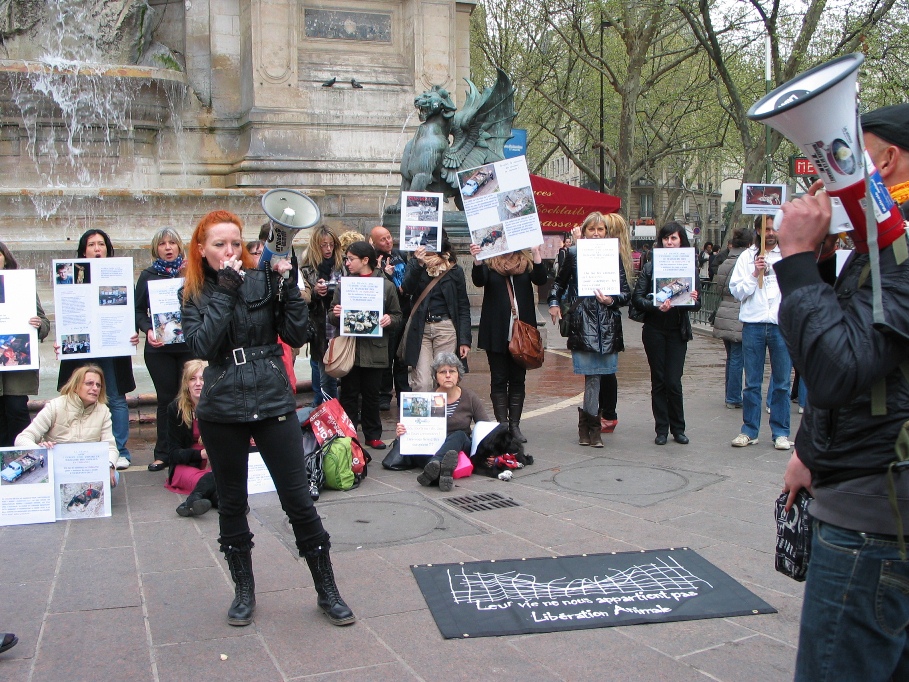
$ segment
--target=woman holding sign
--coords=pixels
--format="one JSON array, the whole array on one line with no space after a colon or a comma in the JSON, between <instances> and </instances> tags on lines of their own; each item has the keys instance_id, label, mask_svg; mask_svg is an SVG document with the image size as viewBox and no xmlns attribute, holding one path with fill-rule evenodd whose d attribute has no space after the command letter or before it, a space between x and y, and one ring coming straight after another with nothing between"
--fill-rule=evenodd
<instances>
[{"instance_id":1,"label":"woman holding sign","mask_svg":"<svg viewBox=\"0 0 909 682\"><path fill-rule=\"evenodd\" d=\"M140 273L135 290L135 307L136 329L145 337L144 360L157 393L157 438L154 451L154 461L148 465L148 470L153 472L162 470L168 466L167 435L167 408L177 395L184 364L193 357L183 339L181 321L177 319L166 320L153 318L150 302L149 283L181 277L184 264L184 248L182 240L174 229L167 227L156 232L151 241L152 264ZM172 306L167 306L168 311L174 306L180 309L175 289Z\"/></svg>"},{"instance_id":2,"label":"woman holding sign","mask_svg":"<svg viewBox=\"0 0 909 682\"><path fill-rule=\"evenodd\" d=\"M30 419L28 408L28 395L38 393L39 385L39 370L21 370L0 373L0 447L11 447L19 433L28 426ZM36 315L28 319L28 324L37 329L38 340L42 341L49 335L50 323L36 294ZM18 270L18 263L6 245L0 241L0 270ZM38 349L32 349L34 353Z\"/></svg>"},{"instance_id":3,"label":"woman holding sign","mask_svg":"<svg viewBox=\"0 0 909 682\"><path fill-rule=\"evenodd\" d=\"M292 527L300 555L305 558L311 572L318 597L317 604L334 625L348 625L356 619L339 594L329 555L329 537L311 500L296 405L281 358L283 354L277 335L295 347L307 342L308 309L293 277L281 277L293 269L289 260L273 259L268 270L256 270L256 261L243 246L241 221L235 214L220 210L209 213L198 223L189 244L182 297L182 316L186 341L195 356L210 363L204 371L204 387L194 411L218 489L220 544L235 585L235 597L228 611L228 623L239 627L251 624L256 601L251 555L253 537L246 517L249 445L253 438L273 479L283 509Z\"/></svg>"},{"instance_id":4,"label":"woman holding sign","mask_svg":"<svg viewBox=\"0 0 909 682\"><path fill-rule=\"evenodd\" d=\"M512 298L516 304L519 318L526 323L536 327L536 299L532 285L544 285L549 277L543 263L539 246L531 248L531 254L521 251L492 257L484 261L473 261L472 280L474 285L484 290L477 345L486 351L490 372L490 396L496 421L509 424L513 435L521 442L527 442L519 427L524 404L526 370L514 361L509 351L513 305ZM475 259L481 251L480 245L472 244L470 250Z\"/></svg>"},{"instance_id":5,"label":"woman holding sign","mask_svg":"<svg viewBox=\"0 0 909 682\"><path fill-rule=\"evenodd\" d=\"M348 246L344 261L351 277L373 277L382 282L383 300L383 314L378 320L378 325L383 329L381 336L357 336L355 361L351 372L344 377L341 383L339 401L356 428L358 423L362 423L364 439L369 447L379 449L387 447L381 439L382 429L379 398L382 374L389 363L388 343L392 336L391 327L401 324L402 315L395 286L385 278L381 270L376 270L377 256L375 249L365 241L357 241ZM340 329L342 309L342 289L347 278L342 278L334 293L328 321Z\"/></svg>"},{"instance_id":6,"label":"woman holding sign","mask_svg":"<svg viewBox=\"0 0 909 682\"><path fill-rule=\"evenodd\" d=\"M624 351L620 307L627 304L630 298L630 288L626 274L626 267L619 263L619 293L610 296L597 290L594 296L578 296L578 246L572 246L552 287L549 297L550 314L554 325L562 318L560 303L565 307L568 324L568 347L572 352L574 373L586 376L583 407L579 409L579 444L583 446L602 447L600 391L603 378L614 375L617 369L619 351ZM581 228L580 239L606 239L608 234L627 228L624 220L617 214L603 214L595 212L586 217Z\"/></svg>"},{"instance_id":7,"label":"woman holding sign","mask_svg":"<svg viewBox=\"0 0 909 682\"><path fill-rule=\"evenodd\" d=\"M654 263L656 255L646 264L641 272L632 297L632 304L644 314L642 339L651 372L652 394L652 411L654 416L657 445L666 445L670 431L678 444L687 444L690 440L685 434L685 425L682 390L682 377L688 341L694 338L688 312L700 310L699 290L700 280L696 276L692 278L695 289L689 293L694 305L673 308L672 296L657 305L654 300ZM655 248L689 248L690 244L685 229L678 222L669 222L661 228Z\"/></svg>"}]
</instances>

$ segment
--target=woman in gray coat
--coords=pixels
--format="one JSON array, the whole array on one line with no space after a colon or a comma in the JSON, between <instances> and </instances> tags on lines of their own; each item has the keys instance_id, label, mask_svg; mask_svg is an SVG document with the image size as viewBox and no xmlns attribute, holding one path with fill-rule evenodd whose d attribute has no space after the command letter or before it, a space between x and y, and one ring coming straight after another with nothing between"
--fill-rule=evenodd
<instances>
[{"instance_id":1,"label":"woman in gray coat","mask_svg":"<svg viewBox=\"0 0 909 682\"><path fill-rule=\"evenodd\" d=\"M742 338L742 324L739 318L740 303L730 292L728 282L739 255L749 247L753 240L753 232L747 228L740 227L733 230L729 255L720 266L714 280L714 284L722 293L722 298L716 313L714 324L713 337L723 339L726 350L725 375L725 404L728 409L742 409L743 363Z\"/></svg>"},{"instance_id":2,"label":"woman in gray coat","mask_svg":"<svg viewBox=\"0 0 909 682\"><path fill-rule=\"evenodd\" d=\"M39 386L39 370L23 370L21 371L9 371L0 373L0 447L13 447L16 436L31 423L28 408L28 395L37 394ZM49 335L50 323L36 294L36 314L27 321L38 330L38 338L41 342ZM0 241L0 270L18 270L18 264L6 245ZM36 347L29 350L33 355L39 351ZM7 295L13 294L8 291Z\"/></svg>"}]
</instances>

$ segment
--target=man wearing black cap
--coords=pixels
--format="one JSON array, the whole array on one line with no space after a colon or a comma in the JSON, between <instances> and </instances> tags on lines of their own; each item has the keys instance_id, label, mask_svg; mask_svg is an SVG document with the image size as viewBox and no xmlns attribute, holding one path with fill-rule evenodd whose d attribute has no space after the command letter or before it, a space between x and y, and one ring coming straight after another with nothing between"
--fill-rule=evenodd
<instances>
[{"instance_id":1,"label":"man wearing black cap","mask_svg":"<svg viewBox=\"0 0 909 682\"><path fill-rule=\"evenodd\" d=\"M888 236L880 248L881 289L886 325L873 325L873 298L867 241L856 239L856 252L850 257L834 287L824 283L815 265L818 247L828 232L831 213L829 197L814 187L808 195L784 204L778 240L784 258L774 266L783 297L778 320L793 361L809 389L807 406L784 479L790 505L798 489L809 488L815 496L810 508L814 523L796 666L795 680L909 680L909 568L903 539L909 526L909 471L902 472L895 464L909 454L909 432L902 430L909 417L909 251L904 231ZM861 119L868 151L886 184L906 213L909 184L909 104L872 111Z\"/></svg>"}]
</instances>

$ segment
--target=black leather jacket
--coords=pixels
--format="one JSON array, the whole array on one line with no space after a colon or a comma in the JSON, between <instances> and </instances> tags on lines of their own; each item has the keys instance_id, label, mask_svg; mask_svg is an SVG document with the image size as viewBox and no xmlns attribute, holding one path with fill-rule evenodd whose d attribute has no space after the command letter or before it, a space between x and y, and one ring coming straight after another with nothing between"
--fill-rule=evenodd
<instances>
[{"instance_id":1,"label":"black leather jacket","mask_svg":"<svg viewBox=\"0 0 909 682\"><path fill-rule=\"evenodd\" d=\"M569 332L567 347L571 350L585 351L603 354L610 354L624 350L622 323L619 308L629 303L631 292L623 267L619 267L621 293L612 296L613 304L609 306L599 303L594 296L578 297L577 286L577 246L572 246L568 250L551 289L549 297L550 307L562 304L563 312L569 319Z\"/></svg>"},{"instance_id":2,"label":"black leather jacket","mask_svg":"<svg viewBox=\"0 0 909 682\"><path fill-rule=\"evenodd\" d=\"M243 283L236 292L217 285L215 272L206 266L206 279L198 300L184 301L182 307L184 336L195 357L210 361L203 374L205 385L195 414L199 419L224 423L257 421L294 412L296 405L277 341L278 334L291 347L305 345L308 308L292 278L286 285L277 273L247 269ZM266 276L271 277L275 296L268 304L256 310L250 310L249 303L263 299L266 292ZM284 286L283 301L278 302L278 288Z\"/></svg>"},{"instance_id":3,"label":"black leather jacket","mask_svg":"<svg viewBox=\"0 0 909 682\"><path fill-rule=\"evenodd\" d=\"M700 278L695 275L694 282L699 297L693 306L675 307L666 312L660 311L653 301L653 261L651 260L643 266L637 281L632 297L631 304L644 313L644 324L661 329L678 329L683 340L688 341L693 340L693 332L688 313L699 311L701 307L701 297Z\"/></svg>"}]
</instances>

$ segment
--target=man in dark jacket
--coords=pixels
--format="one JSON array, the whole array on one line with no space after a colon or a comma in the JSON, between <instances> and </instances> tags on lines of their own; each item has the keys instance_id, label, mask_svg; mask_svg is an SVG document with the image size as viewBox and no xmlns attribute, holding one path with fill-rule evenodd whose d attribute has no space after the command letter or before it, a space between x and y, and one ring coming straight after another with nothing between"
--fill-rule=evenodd
<instances>
[{"instance_id":1,"label":"man in dark jacket","mask_svg":"<svg viewBox=\"0 0 909 682\"><path fill-rule=\"evenodd\" d=\"M784 478L790 505L799 489L810 488L815 498L810 508L815 524L802 615L795 680L864 679L906 679L909 674L909 564L905 555L905 525L909 520L909 475L898 462L909 450L897 440L906 436L903 426L909 419L909 380L901 367L909 356L909 249L904 231L894 231L880 242L881 285L885 325L873 324L873 296L867 245L857 233L856 248L833 287L824 282L815 264L817 248L826 235L831 216L829 199L822 193L801 197L784 205L779 237L783 258L775 267L783 298L778 321L794 362L809 389L808 404ZM861 119L868 152L892 194L901 201L904 217L908 212L902 190L909 185L909 104L872 111Z\"/></svg>"},{"instance_id":2,"label":"man in dark jacket","mask_svg":"<svg viewBox=\"0 0 909 682\"><path fill-rule=\"evenodd\" d=\"M377 252L378 258L377 268L394 285L398 295L399 304L405 321L410 313L410 297L404 294L401 287L407 262L407 254L393 247L392 233L382 226L375 226L370 233L370 242ZM410 391L407 365L397 360L396 353L403 330L403 325L398 325L389 341L389 367L384 370L380 391L380 411L390 411L391 398L396 392L399 397L402 392ZM400 397L398 403L400 407Z\"/></svg>"}]
</instances>

